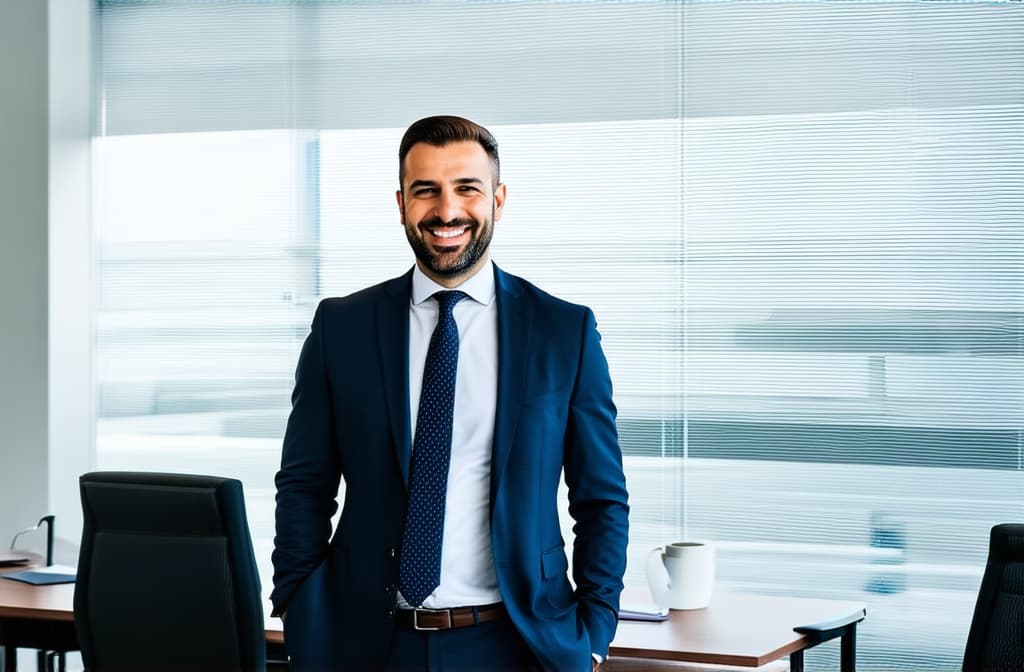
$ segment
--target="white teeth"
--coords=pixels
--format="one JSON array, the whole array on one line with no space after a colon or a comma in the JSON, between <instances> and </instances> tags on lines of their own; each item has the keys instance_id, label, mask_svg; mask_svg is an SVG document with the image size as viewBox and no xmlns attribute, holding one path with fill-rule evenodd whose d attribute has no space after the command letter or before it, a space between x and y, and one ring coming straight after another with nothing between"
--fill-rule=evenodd
<instances>
[{"instance_id":1,"label":"white teeth","mask_svg":"<svg viewBox=\"0 0 1024 672\"><path fill-rule=\"evenodd\" d=\"M432 231L433 235L442 238L453 238L462 235L470 227L466 227L456 231L444 231L436 230Z\"/></svg>"}]
</instances>

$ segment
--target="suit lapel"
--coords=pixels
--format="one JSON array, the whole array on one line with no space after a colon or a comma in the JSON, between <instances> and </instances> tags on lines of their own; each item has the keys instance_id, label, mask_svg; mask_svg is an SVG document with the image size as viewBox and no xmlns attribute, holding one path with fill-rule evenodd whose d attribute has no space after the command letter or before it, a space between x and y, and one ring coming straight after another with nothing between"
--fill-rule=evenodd
<instances>
[{"instance_id":1,"label":"suit lapel","mask_svg":"<svg viewBox=\"0 0 1024 672\"><path fill-rule=\"evenodd\" d=\"M406 274L387 283L385 287L384 299L377 305L377 325L379 352L388 414L397 461L401 471L404 485L408 485L411 444L410 436L408 366L409 310L412 270Z\"/></svg>"},{"instance_id":2,"label":"suit lapel","mask_svg":"<svg viewBox=\"0 0 1024 672\"><path fill-rule=\"evenodd\" d=\"M528 360L529 338L533 307L524 299L522 289L517 279L503 272L495 264L496 292L498 319L498 386L491 475L491 509L508 459L518 422Z\"/></svg>"}]
</instances>

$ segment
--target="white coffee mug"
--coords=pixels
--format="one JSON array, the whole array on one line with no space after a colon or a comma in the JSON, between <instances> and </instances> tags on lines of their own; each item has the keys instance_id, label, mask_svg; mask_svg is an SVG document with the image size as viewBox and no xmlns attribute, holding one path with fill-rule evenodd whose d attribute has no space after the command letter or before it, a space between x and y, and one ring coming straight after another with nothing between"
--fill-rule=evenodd
<instances>
[{"instance_id":1,"label":"white coffee mug","mask_svg":"<svg viewBox=\"0 0 1024 672\"><path fill-rule=\"evenodd\" d=\"M660 607L681 610L706 608L710 602L715 576L715 549L710 543L696 541L674 542L665 546L652 549L649 554L647 564L647 577L652 597Z\"/></svg>"}]
</instances>

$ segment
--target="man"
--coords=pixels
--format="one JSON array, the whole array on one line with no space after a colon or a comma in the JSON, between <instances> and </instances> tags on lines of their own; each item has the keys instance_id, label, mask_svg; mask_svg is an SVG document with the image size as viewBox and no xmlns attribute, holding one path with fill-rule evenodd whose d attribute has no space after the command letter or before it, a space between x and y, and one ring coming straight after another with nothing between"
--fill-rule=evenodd
<instances>
[{"instance_id":1,"label":"man","mask_svg":"<svg viewBox=\"0 0 1024 672\"><path fill-rule=\"evenodd\" d=\"M343 298L322 301L300 356L277 486L273 611L285 618L285 639L294 670L589 670L603 660L615 631L625 558L628 507L608 371L591 310L556 299L491 264L488 246L506 200L495 139L485 128L459 117L431 117L413 123L400 142L397 203L417 264L403 276ZM564 468L574 526L573 591L557 515L556 492ZM345 478L344 506L332 539L331 525L340 479Z\"/></svg>"}]
</instances>

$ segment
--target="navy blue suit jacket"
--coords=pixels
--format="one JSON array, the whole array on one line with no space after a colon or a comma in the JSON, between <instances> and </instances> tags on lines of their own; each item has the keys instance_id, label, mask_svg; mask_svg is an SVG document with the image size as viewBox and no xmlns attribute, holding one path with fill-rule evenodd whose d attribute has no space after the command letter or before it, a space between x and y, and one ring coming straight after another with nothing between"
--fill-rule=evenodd
<instances>
[{"instance_id":1,"label":"navy blue suit jacket","mask_svg":"<svg viewBox=\"0 0 1024 672\"><path fill-rule=\"evenodd\" d=\"M383 669L388 658L395 622L398 558L407 498L411 446L408 393L408 327L412 272L344 298L325 299L318 308L300 356L277 487L274 590L271 597L276 614L286 610L285 641L295 670L344 670ZM498 390L491 473L491 539L499 588L511 619L546 670L590 670L591 653L606 655L615 630L626 555L628 505L608 369L591 310L554 298L525 281L495 268L498 321ZM574 521L573 591L557 511L557 491L563 467ZM340 478L345 478L344 504L336 532L330 536Z\"/></svg>"}]
</instances>

